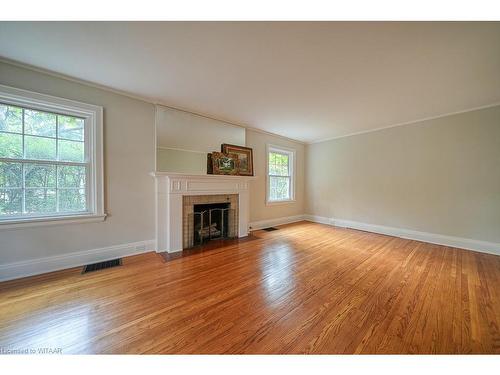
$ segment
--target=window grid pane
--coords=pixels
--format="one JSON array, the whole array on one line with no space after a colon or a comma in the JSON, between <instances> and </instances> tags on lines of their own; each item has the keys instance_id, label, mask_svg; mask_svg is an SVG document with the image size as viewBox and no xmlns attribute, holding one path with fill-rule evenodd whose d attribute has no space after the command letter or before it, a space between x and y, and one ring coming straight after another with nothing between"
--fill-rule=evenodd
<instances>
[{"instance_id":1,"label":"window grid pane","mask_svg":"<svg viewBox=\"0 0 500 375\"><path fill-rule=\"evenodd\" d=\"M22 108L14 106L6 105L0 103L0 131L14 133L22 133L22 122L23 112Z\"/></svg>"},{"instance_id":2,"label":"window grid pane","mask_svg":"<svg viewBox=\"0 0 500 375\"><path fill-rule=\"evenodd\" d=\"M26 188L25 191L25 214L31 215L34 214L48 214L57 212L56 207L56 189Z\"/></svg>"},{"instance_id":3,"label":"window grid pane","mask_svg":"<svg viewBox=\"0 0 500 375\"><path fill-rule=\"evenodd\" d=\"M0 188L22 188L22 167L21 163L7 162L0 162Z\"/></svg>"},{"instance_id":4,"label":"window grid pane","mask_svg":"<svg viewBox=\"0 0 500 375\"><path fill-rule=\"evenodd\" d=\"M22 158L23 154L23 135L19 134L0 132L0 158Z\"/></svg>"},{"instance_id":5,"label":"window grid pane","mask_svg":"<svg viewBox=\"0 0 500 375\"><path fill-rule=\"evenodd\" d=\"M34 164L24 164L24 174L25 188L56 188L56 166L49 164Z\"/></svg>"},{"instance_id":6,"label":"window grid pane","mask_svg":"<svg viewBox=\"0 0 500 375\"><path fill-rule=\"evenodd\" d=\"M58 139L58 160L63 161L84 162L84 143L79 141L67 140Z\"/></svg>"},{"instance_id":7,"label":"window grid pane","mask_svg":"<svg viewBox=\"0 0 500 375\"><path fill-rule=\"evenodd\" d=\"M39 136L24 135L24 154L26 159L45 160L56 160L57 155L56 152L56 139L54 138L39 137Z\"/></svg>"},{"instance_id":8,"label":"window grid pane","mask_svg":"<svg viewBox=\"0 0 500 375\"><path fill-rule=\"evenodd\" d=\"M58 137L59 139L79 141L84 142L84 123L83 119L67 116L58 115L57 119L58 123Z\"/></svg>"},{"instance_id":9,"label":"window grid pane","mask_svg":"<svg viewBox=\"0 0 500 375\"><path fill-rule=\"evenodd\" d=\"M24 109L24 134L54 138L56 137L56 115L51 113L44 112L28 109Z\"/></svg>"},{"instance_id":10,"label":"window grid pane","mask_svg":"<svg viewBox=\"0 0 500 375\"><path fill-rule=\"evenodd\" d=\"M6 188L0 188L0 215L20 215L22 212L22 203L23 191L22 189Z\"/></svg>"},{"instance_id":11,"label":"window grid pane","mask_svg":"<svg viewBox=\"0 0 500 375\"><path fill-rule=\"evenodd\" d=\"M85 159L84 134L84 119L12 106L0 103L0 217L13 216L34 216L87 211L87 184L86 177L89 165L84 164Z\"/></svg>"},{"instance_id":12,"label":"window grid pane","mask_svg":"<svg viewBox=\"0 0 500 375\"><path fill-rule=\"evenodd\" d=\"M76 212L85 210L86 202L85 189L72 189L66 188L68 189L62 189L58 190L59 196L59 208L60 212Z\"/></svg>"}]
</instances>

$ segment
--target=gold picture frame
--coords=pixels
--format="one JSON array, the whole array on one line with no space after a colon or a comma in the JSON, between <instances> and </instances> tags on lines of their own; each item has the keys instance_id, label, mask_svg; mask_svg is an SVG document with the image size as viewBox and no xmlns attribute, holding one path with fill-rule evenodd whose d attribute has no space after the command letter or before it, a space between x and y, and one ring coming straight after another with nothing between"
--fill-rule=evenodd
<instances>
[{"instance_id":1,"label":"gold picture frame","mask_svg":"<svg viewBox=\"0 0 500 375\"><path fill-rule=\"evenodd\" d=\"M252 148L241 146L229 144L221 144L221 152L228 154L230 153L238 155L239 163L239 175L252 176L254 175L253 164L253 152Z\"/></svg>"}]
</instances>

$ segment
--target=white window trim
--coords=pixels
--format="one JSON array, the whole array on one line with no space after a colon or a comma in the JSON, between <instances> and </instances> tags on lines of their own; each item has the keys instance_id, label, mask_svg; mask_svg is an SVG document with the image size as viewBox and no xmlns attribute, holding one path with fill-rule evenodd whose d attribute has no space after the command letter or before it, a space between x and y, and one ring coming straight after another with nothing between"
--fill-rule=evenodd
<instances>
[{"instance_id":1,"label":"white window trim","mask_svg":"<svg viewBox=\"0 0 500 375\"><path fill-rule=\"evenodd\" d=\"M266 149L266 205L270 206L274 205L289 204L295 202L295 189L296 153L295 149L285 147L271 144L267 144ZM283 153L287 153L289 155L290 179L290 199L286 200L273 201L269 199L270 191L269 164L269 153L274 151Z\"/></svg>"},{"instance_id":2,"label":"white window trim","mask_svg":"<svg viewBox=\"0 0 500 375\"><path fill-rule=\"evenodd\" d=\"M0 219L0 230L4 229L25 228L23 227L62 224L103 221L106 216L104 209L103 160L103 108L98 106L15 88L0 84L0 101L7 104L63 114L84 118L85 133L85 154L91 159L85 161L91 167L87 176L88 180L88 211L80 213L29 217L29 216L5 218Z\"/></svg>"}]
</instances>

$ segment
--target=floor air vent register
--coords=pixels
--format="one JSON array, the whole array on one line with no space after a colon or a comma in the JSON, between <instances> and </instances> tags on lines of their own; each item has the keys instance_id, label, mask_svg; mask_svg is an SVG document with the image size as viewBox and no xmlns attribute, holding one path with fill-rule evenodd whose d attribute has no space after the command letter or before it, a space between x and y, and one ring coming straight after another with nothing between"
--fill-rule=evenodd
<instances>
[{"instance_id":1,"label":"floor air vent register","mask_svg":"<svg viewBox=\"0 0 500 375\"><path fill-rule=\"evenodd\" d=\"M274 227L269 227L267 228L263 228L264 231L274 231L279 229Z\"/></svg>"},{"instance_id":2,"label":"floor air vent register","mask_svg":"<svg viewBox=\"0 0 500 375\"><path fill-rule=\"evenodd\" d=\"M100 262L88 265L85 265L82 271L82 274L97 271L122 265L122 258L117 258L119 259L115 259L107 261Z\"/></svg>"}]
</instances>

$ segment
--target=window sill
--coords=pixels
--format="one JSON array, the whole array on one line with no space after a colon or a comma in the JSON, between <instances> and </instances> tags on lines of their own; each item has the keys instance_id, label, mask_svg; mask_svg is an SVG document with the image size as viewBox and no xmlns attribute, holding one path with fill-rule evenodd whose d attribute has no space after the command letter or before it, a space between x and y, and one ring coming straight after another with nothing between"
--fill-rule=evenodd
<instances>
[{"instance_id":1,"label":"window sill","mask_svg":"<svg viewBox=\"0 0 500 375\"><path fill-rule=\"evenodd\" d=\"M32 227L46 226L59 225L96 222L100 222L104 221L107 215L105 214L81 214L83 215L60 216L30 218L23 218L8 220L0 220L0 230L17 229Z\"/></svg>"},{"instance_id":2,"label":"window sill","mask_svg":"<svg viewBox=\"0 0 500 375\"><path fill-rule=\"evenodd\" d=\"M294 199L290 200L276 201L266 201L266 205L269 206L278 205L291 204L296 203L296 200Z\"/></svg>"}]
</instances>

